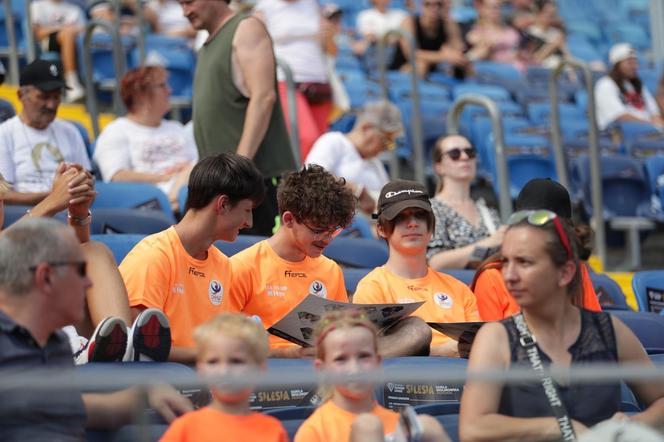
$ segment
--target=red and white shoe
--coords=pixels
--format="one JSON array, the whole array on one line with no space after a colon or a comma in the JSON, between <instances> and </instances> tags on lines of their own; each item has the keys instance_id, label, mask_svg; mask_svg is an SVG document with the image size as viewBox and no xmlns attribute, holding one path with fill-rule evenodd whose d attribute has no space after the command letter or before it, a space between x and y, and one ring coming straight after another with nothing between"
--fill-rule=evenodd
<instances>
[{"instance_id":1,"label":"red and white shoe","mask_svg":"<svg viewBox=\"0 0 664 442\"><path fill-rule=\"evenodd\" d=\"M123 320L116 317L107 317L99 323L92 336L85 346L78 351L74 356L75 362L78 365L90 362L108 362L121 361L126 351L128 338L126 325Z\"/></svg>"},{"instance_id":2,"label":"red and white shoe","mask_svg":"<svg viewBox=\"0 0 664 442\"><path fill-rule=\"evenodd\" d=\"M161 310L154 308L148 308L141 312L134 322L129 332L127 349L122 361L153 361L162 362L167 360L170 352L171 344L171 334L169 322L165 315Z\"/></svg>"}]
</instances>

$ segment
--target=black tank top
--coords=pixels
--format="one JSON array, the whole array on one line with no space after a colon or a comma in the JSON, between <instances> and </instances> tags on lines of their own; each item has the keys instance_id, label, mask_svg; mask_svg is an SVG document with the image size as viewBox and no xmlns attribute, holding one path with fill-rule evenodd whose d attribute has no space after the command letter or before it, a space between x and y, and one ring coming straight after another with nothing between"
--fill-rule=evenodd
<instances>
[{"instance_id":1,"label":"black tank top","mask_svg":"<svg viewBox=\"0 0 664 442\"><path fill-rule=\"evenodd\" d=\"M561 385L556 382L561 398L566 406L569 417L589 426L610 418L615 412L619 411L621 402L621 387L619 382L596 384L583 384ZM577 340L569 349L572 356L572 364L576 365L617 362L617 353L615 335L610 315L606 313L581 310L581 331ZM541 382L505 385L502 391L499 413L514 417L538 417L553 416L553 412L545 395ZM511 317L501 321L508 333L512 366L532 367L524 350L519 341L519 334ZM551 358L539 349L543 364L547 366L551 364Z\"/></svg>"},{"instance_id":2,"label":"black tank top","mask_svg":"<svg viewBox=\"0 0 664 442\"><path fill-rule=\"evenodd\" d=\"M415 23L415 37L417 48L423 50L437 51L447 40L447 34L444 23L442 18L438 19L435 34L430 37L423 29L420 23L420 16L412 16ZM408 60L402 50L401 45L397 45L393 60L388 69L391 70L399 70Z\"/></svg>"}]
</instances>

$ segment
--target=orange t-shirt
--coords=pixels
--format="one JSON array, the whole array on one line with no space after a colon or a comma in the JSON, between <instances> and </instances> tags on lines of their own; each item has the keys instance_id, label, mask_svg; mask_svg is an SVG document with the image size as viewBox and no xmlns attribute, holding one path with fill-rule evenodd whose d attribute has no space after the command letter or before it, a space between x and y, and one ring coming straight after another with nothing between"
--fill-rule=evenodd
<instances>
[{"instance_id":1,"label":"orange t-shirt","mask_svg":"<svg viewBox=\"0 0 664 442\"><path fill-rule=\"evenodd\" d=\"M453 322L472 322L480 320L475 297L466 284L446 274L437 272L429 267L426 277L414 279L407 279L396 275L389 271L384 265L375 269L368 274L358 283L353 302L359 304L388 303L405 303L421 301L426 301L412 314L428 322L448 323ZM437 346L447 343L451 338L433 329L431 346Z\"/></svg>"},{"instance_id":2,"label":"orange t-shirt","mask_svg":"<svg viewBox=\"0 0 664 442\"><path fill-rule=\"evenodd\" d=\"M230 415L209 407L204 408L185 414L173 422L159 441L164 442L215 442L220 440L246 442L288 442L288 435L279 420L271 416L254 413L247 415Z\"/></svg>"},{"instance_id":3,"label":"orange t-shirt","mask_svg":"<svg viewBox=\"0 0 664 442\"><path fill-rule=\"evenodd\" d=\"M477 278L474 290L480 315L483 321L497 321L511 316L520 311L520 308L514 299L510 294L504 282L500 269L496 268L490 268L481 272ZM602 311L590 278L587 265L580 265L583 296L583 308L593 311Z\"/></svg>"},{"instance_id":4,"label":"orange t-shirt","mask_svg":"<svg viewBox=\"0 0 664 442\"><path fill-rule=\"evenodd\" d=\"M357 416L357 414L344 410L329 400L317 409L300 427L295 435L294 442L331 442L348 441L350 436L351 426ZM380 418L383 424L385 435L393 434L396 430L399 419L399 414L377 404L376 403L371 413Z\"/></svg>"},{"instance_id":5,"label":"orange t-shirt","mask_svg":"<svg viewBox=\"0 0 664 442\"><path fill-rule=\"evenodd\" d=\"M223 301L231 284L231 267L229 259L213 245L208 250L208 257L204 260L193 259L185 250L175 229L171 228L145 238L134 247L121 263L119 268L128 292L130 306L135 307L141 306L158 308L164 312L170 323L173 347L194 347L192 333L195 328L226 309Z\"/></svg>"},{"instance_id":6,"label":"orange t-shirt","mask_svg":"<svg viewBox=\"0 0 664 442\"><path fill-rule=\"evenodd\" d=\"M260 317L265 327L269 328L285 316L310 293L331 300L349 302L341 269L335 262L324 256L313 258L307 257L299 262L291 262L283 259L272 249L267 240L263 240L233 256L230 261L233 269L233 278L226 305L230 311L243 312L248 315L256 315ZM281 348L296 345L270 334L270 348Z\"/></svg>"}]
</instances>

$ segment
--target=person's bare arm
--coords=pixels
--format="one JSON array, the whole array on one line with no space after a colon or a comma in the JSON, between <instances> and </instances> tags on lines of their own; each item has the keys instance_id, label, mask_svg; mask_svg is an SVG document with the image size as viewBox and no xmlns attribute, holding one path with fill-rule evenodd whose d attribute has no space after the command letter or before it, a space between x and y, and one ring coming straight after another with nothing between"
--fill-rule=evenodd
<instances>
[{"instance_id":1,"label":"person's bare arm","mask_svg":"<svg viewBox=\"0 0 664 442\"><path fill-rule=\"evenodd\" d=\"M154 184L162 182L167 181L174 175L172 174L163 174L143 172L139 172L128 170L123 169L114 174L110 181L117 182L141 182Z\"/></svg>"},{"instance_id":2,"label":"person's bare arm","mask_svg":"<svg viewBox=\"0 0 664 442\"><path fill-rule=\"evenodd\" d=\"M628 381L628 385L632 389L639 400L648 407L642 412L633 415L628 418L651 426L661 431L664 431L664 383L652 381L642 382L632 381ZM615 331L618 356L618 362L622 364L641 364L647 366L653 366L652 362L646 353L641 343L631 330L621 321L617 317L612 317L613 326Z\"/></svg>"},{"instance_id":3,"label":"person's bare arm","mask_svg":"<svg viewBox=\"0 0 664 442\"><path fill-rule=\"evenodd\" d=\"M18 192L14 190L8 190L3 197L5 204L12 205L35 205L42 201L47 195L48 197L48 192Z\"/></svg>"},{"instance_id":4,"label":"person's bare arm","mask_svg":"<svg viewBox=\"0 0 664 442\"><path fill-rule=\"evenodd\" d=\"M441 251L432 256L429 260L429 265L436 270L465 268L469 263L471 255L476 247L492 248L501 246L506 226L503 226L490 236L472 244L454 249Z\"/></svg>"},{"instance_id":5,"label":"person's bare arm","mask_svg":"<svg viewBox=\"0 0 664 442\"><path fill-rule=\"evenodd\" d=\"M144 398L141 389L135 387L112 393L86 393L82 394L87 416L86 426L90 428L103 429L114 429L132 422L137 413L143 413ZM180 394L170 385L156 385L147 387L147 404L158 412L167 422L172 422L176 417L194 409L191 402Z\"/></svg>"},{"instance_id":6,"label":"person's bare arm","mask_svg":"<svg viewBox=\"0 0 664 442\"><path fill-rule=\"evenodd\" d=\"M263 24L256 18L250 17L240 22L233 40L233 50L241 74L249 96L249 101L245 116L243 131L237 149L237 154L253 159L266 133L277 98L275 79L275 61L271 40Z\"/></svg>"}]
</instances>

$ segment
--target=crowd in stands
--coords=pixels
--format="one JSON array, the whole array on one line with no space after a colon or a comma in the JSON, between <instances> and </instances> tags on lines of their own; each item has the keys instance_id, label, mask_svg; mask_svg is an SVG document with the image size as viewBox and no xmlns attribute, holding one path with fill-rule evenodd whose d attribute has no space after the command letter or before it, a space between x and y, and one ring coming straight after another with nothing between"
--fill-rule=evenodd
<instances>
[{"instance_id":1,"label":"crowd in stands","mask_svg":"<svg viewBox=\"0 0 664 442\"><path fill-rule=\"evenodd\" d=\"M34 33L44 52L59 51L62 62L38 58L21 69L18 93L21 112L0 124L0 229L4 204L30 206L23 218L0 233L0 369L23 370L41 368L69 371L77 364L100 362L170 362L194 366L201 377L240 376L266 371L268 358L312 359L316 370L352 376L380 369L383 358L404 356L467 358L469 372L491 369L566 367L595 363L653 365L636 334L618 318L603 310L590 278L591 228L574 222L570 191L548 176L532 179L519 189L515 214L503 221L487 201L470 196L478 174L478 149L466 136L436 136L431 163L438 185L432 197L423 183L390 179L381 159L409 129L401 109L385 100L362 103L348 133L328 129L336 107L333 59L339 49L339 10L323 11L315 0L260 0L252 14L236 13L226 1L191 0L146 2L143 12L154 31L191 40L198 31L206 34L198 55L193 88L191 134L180 122L164 119L171 107L168 68L149 65L129 70L117 85L127 111L101 131L91 160L77 127L56 117L61 100L73 102L87 93L78 81L75 49L85 18L81 7L62 0L33 1ZM373 7L359 14L352 52L368 61L387 32L399 29L412 33L416 49L406 37L391 37L390 70L406 72L413 66L421 79L442 72L453 82L473 77L475 63L484 60L510 64L521 73L534 65L553 68L568 54L564 26L552 1L514 1L508 17L499 0L476 0L477 20L465 29L454 20L450 0L423 0L419 10L391 9L388 0L374 0ZM123 389L117 392L44 395L30 391L1 391L0 440L50 439L81 440L86 429L122 427L146 400L171 425L162 437L164 441L205 440L287 441L289 436L278 419L251 410L252 387L210 382L210 404L198 410L170 385ZM459 419L461 440L574 440L600 422L611 420L642 424L664 432L664 382L627 382L644 409L628 416L621 412L621 381L577 386L543 375L541 383L517 384L470 380L464 386ZM414 424L422 442L450 440L445 428L433 417L421 414L412 421L376 403L373 383L348 380L321 385L321 403L295 434L295 442L407 440ZM104 244L91 240L92 205L97 194L93 172L96 166L102 180L152 183L162 190L179 217L172 227L144 236L119 263ZM664 123L656 100L638 76L638 51L622 42L608 53L609 72L595 84L598 124L602 129L617 121L641 121L660 129ZM367 272L350 294L341 266L323 253L353 222L371 223L374 240L387 245L387 262ZM309 295L352 305L316 318L311 346L296 344L271 329ZM298 167L287 130L286 86L276 58L287 61L295 79L302 167ZM367 304L419 304L414 313L379 331L366 315ZM473 338L452 338L430 324L486 322ZM260 234L262 239L229 258L215 245L216 241L235 242L241 233ZM124 0L121 10L122 33L136 34L136 3ZM89 19L113 20L113 2L96 1L86 5ZM478 268L470 286L442 270ZM65 211L66 225L50 219Z\"/></svg>"}]
</instances>

